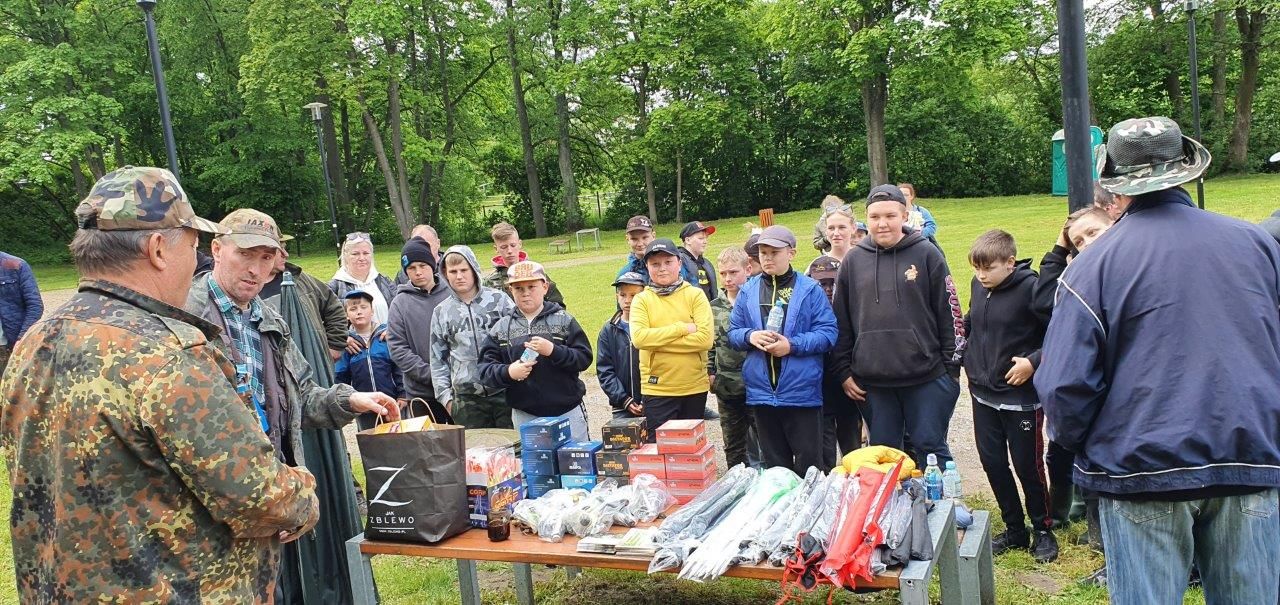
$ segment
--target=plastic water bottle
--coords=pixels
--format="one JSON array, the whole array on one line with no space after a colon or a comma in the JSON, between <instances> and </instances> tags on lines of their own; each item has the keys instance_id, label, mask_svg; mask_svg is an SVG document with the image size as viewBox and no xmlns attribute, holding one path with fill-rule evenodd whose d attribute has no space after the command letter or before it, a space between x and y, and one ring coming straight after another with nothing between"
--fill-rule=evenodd
<instances>
[{"instance_id":1,"label":"plastic water bottle","mask_svg":"<svg viewBox=\"0 0 1280 605\"><path fill-rule=\"evenodd\" d=\"M539 356L537 352L532 349L526 349L521 353L520 361L527 363L531 363L537 360Z\"/></svg>"},{"instance_id":2,"label":"plastic water bottle","mask_svg":"<svg viewBox=\"0 0 1280 605\"><path fill-rule=\"evenodd\" d=\"M937 464L937 458L936 454L931 453L927 455L927 464L924 474L924 480L927 500L934 502L942 500L944 496L942 474Z\"/></svg>"},{"instance_id":3,"label":"plastic water bottle","mask_svg":"<svg viewBox=\"0 0 1280 605\"><path fill-rule=\"evenodd\" d=\"M773 305L767 318L766 327L767 330L780 333L782 329L785 316L785 303L778 302Z\"/></svg>"},{"instance_id":4,"label":"plastic water bottle","mask_svg":"<svg viewBox=\"0 0 1280 605\"><path fill-rule=\"evenodd\" d=\"M944 497L948 499L958 499L962 496L961 483L961 478L956 466L954 460L945 462L945 470L942 475L943 493Z\"/></svg>"}]
</instances>

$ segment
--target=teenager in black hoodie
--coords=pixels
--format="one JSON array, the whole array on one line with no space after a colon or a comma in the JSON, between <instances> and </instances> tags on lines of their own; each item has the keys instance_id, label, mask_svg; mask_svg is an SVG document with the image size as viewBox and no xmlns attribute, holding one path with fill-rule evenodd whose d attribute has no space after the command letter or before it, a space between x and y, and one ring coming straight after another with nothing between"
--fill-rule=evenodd
<instances>
[{"instance_id":1,"label":"teenager in black hoodie","mask_svg":"<svg viewBox=\"0 0 1280 605\"><path fill-rule=\"evenodd\" d=\"M517 427L538 417L568 416L570 422L571 440L584 441L589 439L584 397L586 388L579 375L591 365L592 351L589 339L577 321L558 304L544 300L550 284L541 265L531 261L521 261L512 266L507 273L507 283L516 307L490 328L480 355L480 378L487 387L504 388L507 402L512 408L512 423ZM526 360L526 351L532 359Z\"/></svg>"},{"instance_id":2,"label":"teenager in black hoodie","mask_svg":"<svg viewBox=\"0 0 1280 605\"><path fill-rule=\"evenodd\" d=\"M1035 541L1032 554L1040 564L1057 559L1058 546L1050 530L1052 523L1049 492L1044 463L1043 412L1031 379L1039 360L1046 325L1034 308L1034 292L1038 278L1028 260L1016 261L1016 243L1011 235L1001 230L991 230L981 235L970 249L969 260L976 273L971 285L970 312L964 320L969 342L963 359L973 401L974 433L981 463L991 485L1007 529L993 539L993 552L999 553L1015 547L1026 548L1032 545L1014 476L1015 471L1025 499L1025 514L1031 518Z\"/></svg>"},{"instance_id":3,"label":"teenager in black hoodie","mask_svg":"<svg viewBox=\"0 0 1280 605\"><path fill-rule=\"evenodd\" d=\"M950 420L960 390L958 379L965 342L962 312L952 277L941 252L918 232L903 232L907 206L900 190L890 184L873 188L867 200L867 222L871 233L846 255L838 276L834 306L840 331L831 366L849 398L867 402L870 410L869 429L872 444L903 448L904 432L909 433L921 467L928 453L937 454L941 464L952 458L946 440Z\"/></svg>"}]
</instances>

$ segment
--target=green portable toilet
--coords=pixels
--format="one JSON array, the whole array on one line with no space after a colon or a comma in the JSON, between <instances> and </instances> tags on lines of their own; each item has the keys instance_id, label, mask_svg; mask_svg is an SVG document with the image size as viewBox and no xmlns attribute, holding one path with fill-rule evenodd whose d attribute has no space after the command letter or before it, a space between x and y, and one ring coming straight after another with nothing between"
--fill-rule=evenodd
<instances>
[{"instance_id":1,"label":"green portable toilet","mask_svg":"<svg viewBox=\"0 0 1280 605\"><path fill-rule=\"evenodd\" d=\"M1068 192L1067 177L1067 169L1065 153L1065 137L1064 130L1057 130L1051 139L1052 157L1052 194L1058 196L1066 196ZM1090 126L1092 158L1094 167L1094 179L1098 176L1096 168L1096 149L1103 141L1103 131L1097 126Z\"/></svg>"}]
</instances>

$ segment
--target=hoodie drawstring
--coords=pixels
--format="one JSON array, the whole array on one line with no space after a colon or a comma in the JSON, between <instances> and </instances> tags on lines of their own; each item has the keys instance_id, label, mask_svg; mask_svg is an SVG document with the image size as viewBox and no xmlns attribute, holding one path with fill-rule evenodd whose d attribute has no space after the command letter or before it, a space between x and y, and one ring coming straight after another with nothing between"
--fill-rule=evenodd
<instances>
[{"instance_id":1,"label":"hoodie drawstring","mask_svg":"<svg viewBox=\"0 0 1280 605\"><path fill-rule=\"evenodd\" d=\"M894 265L893 274L893 279L895 294L895 301L897 308L901 307L899 284L896 277L898 273L898 267L896 259L897 245L893 249L893 261Z\"/></svg>"},{"instance_id":2,"label":"hoodie drawstring","mask_svg":"<svg viewBox=\"0 0 1280 605\"><path fill-rule=\"evenodd\" d=\"M875 292L875 301L878 305L880 301L879 294L879 259L881 250L879 246L875 246L876 253L875 270L874 274Z\"/></svg>"}]
</instances>

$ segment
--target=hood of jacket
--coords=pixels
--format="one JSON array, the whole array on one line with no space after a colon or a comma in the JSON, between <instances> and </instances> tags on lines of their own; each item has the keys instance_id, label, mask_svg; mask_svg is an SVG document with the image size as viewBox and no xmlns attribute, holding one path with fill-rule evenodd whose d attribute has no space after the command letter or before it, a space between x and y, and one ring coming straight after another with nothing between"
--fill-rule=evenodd
<instances>
[{"instance_id":1,"label":"hood of jacket","mask_svg":"<svg viewBox=\"0 0 1280 605\"><path fill-rule=\"evenodd\" d=\"M344 267L340 266L337 270L332 278L334 280L358 286L361 286L375 283L380 275L378 268L371 263L368 278L363 281L357 279L349 273Z\"/></svg>"},{"instance_id":2,"label":"hood of jacket","mask_svg":"<svg viewBox=\"0 0 1280 605\"><path fill-rule=\"evenodd\" d=\"M510 268L506 265L505 261L501 255L496 255L491 259L492 265L496 268ZM522 262L528 260L528 256L526 252L522 250L519 253L517 262Z\"/></svg>"},{"instance_id":3,"label":"hood of jacket","mask_svg":"<svg viewBox=\"0 0 1280 605\"><path fill-rule=\"evenodd\" d=\"M563 310L562 306L553 302L544 300L542 308L530 323L546 317L558 311ZM517 307L513 305L509 315L515 318L525 319L524 313Z\"/></svg>"},{"instance_id":4,"label":"hood of jacket","mask_svg":"<svg viewBox=\"0 0 1280 605\"><path fill-rule=\"evenodd\" d=\"M431 297L442 293L449 288L447 284L444 280L437 276L434 287L427 291L425 291L409 283L401 284L396 287L396 295L405 294L418 297Z\"/></svg>"},{"instance_id":5,"label":"hood of jacket","mask_svg":"<svg viewBox=\"0 0 1280 605\"><path fill-rule=\"evenodd\" d=\"M440 273L443 277L445 270L447 258L451 255L461 255L466 261L469 267L472 269L475 281L475 287L479 290L482 286L482 280L483 276L481 272L480 266L474 252L469 246L461 245L454 245L447 249L440 259L439 266L441 269ZM447 278L442 278L437 280L449 288ZM458 298L457 293L452 293L453 298Z\"/></svg>"},{"instance_id":6,"label":"hood of jacket","mask_svg":"<svg viewBox=\"0 0 1280 605\"><path fill-rule=\"evenodd\" d=\"M1033 280L1038 277L1036 273L1031 267L1032 259L1022 259L1016 261L1013 271L1001 283L996 285L991 291L1001 291L1015 288L1028 280Z\"/></svg>"}]
</instances>

